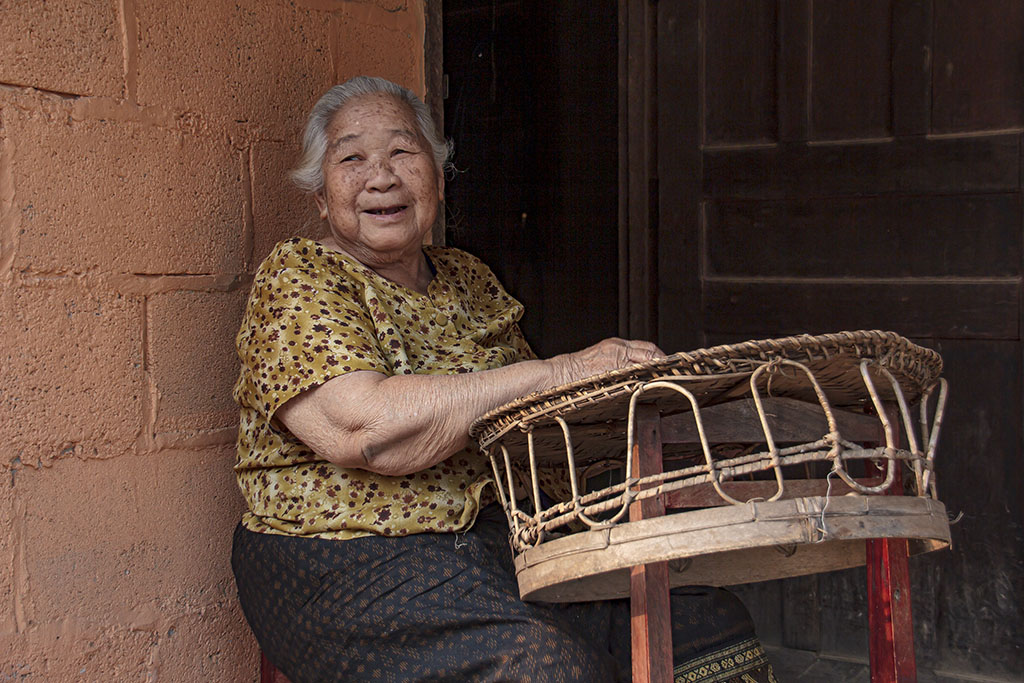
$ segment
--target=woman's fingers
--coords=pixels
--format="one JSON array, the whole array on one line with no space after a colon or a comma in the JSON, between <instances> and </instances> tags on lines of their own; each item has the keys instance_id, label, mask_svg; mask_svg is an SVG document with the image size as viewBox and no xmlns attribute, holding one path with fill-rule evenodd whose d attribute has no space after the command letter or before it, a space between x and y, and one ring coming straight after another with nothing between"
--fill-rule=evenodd
<instances>
[{"instance_id":1,"label":"woman's fingers","mask_svg":"<svg viewBox=\"0 0 1024 683\"><path fill-rule=\"evenodd\" d=\"M624 340L626 347L626 364L642 363L647 362L659 357L664 357L666 354L657 346L651 342L640 340Z\"/></svg>"},{"instance_id":2,"label":"woman's fingers","mask_svg":"<svg viewBox=\"0 0 1024 683\"><path fill-rule=\"evenodd\" d=\"M569 382L639 363L644 363L666 355L656 344L642 340L629 340L618 338L609 338L583 350L553 359L562 361L564 382Z\"/></svg>"},{"instance_id":3,"label":"woman's fingers","mask_svg":"<svg viewBox=\"0 0 1024 683\"><path fill-rule=\"evenodd\" d=\"M629 340L617 338L609 338L595 345L611 355L609 359L612 363L613 367L605 369L612 369L638 363L643 363L665 355L657 345L644 340Z\"/></svg>"}]
</instances>

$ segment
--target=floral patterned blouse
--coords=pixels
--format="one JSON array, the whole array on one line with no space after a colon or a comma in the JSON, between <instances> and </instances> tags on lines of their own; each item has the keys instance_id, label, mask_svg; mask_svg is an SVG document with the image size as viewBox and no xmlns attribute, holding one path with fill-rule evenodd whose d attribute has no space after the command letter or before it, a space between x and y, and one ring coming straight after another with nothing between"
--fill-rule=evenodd
<instances>
[{"instance_id":1,"label":"floral patterned blouse","mask_svg":"<svg viewBox=\"0 0 1024 683\"><path fill-rule=\"evenodd\" d=\"M460 373L494 368L534 357L518 326L523 307L505 291L490 270L476 258L454 248L428 246L424 248L436 273L424 295L380 276L348 256L305 238L294 238L278 244L257 271L236 343L242 367L233 394L241 410L235 472L249 510L243 517L243 526L251 531L344 539L374 534L396 536L426 532L456 532L471 526L481 505L481 494L491 479L489 462L472 445L427 470L403 476L386 476L359 469L342 468L321 459L273 418L278 407L297 394L350 371L371 370L387 375Z\"/></svg>"}]
</instances>

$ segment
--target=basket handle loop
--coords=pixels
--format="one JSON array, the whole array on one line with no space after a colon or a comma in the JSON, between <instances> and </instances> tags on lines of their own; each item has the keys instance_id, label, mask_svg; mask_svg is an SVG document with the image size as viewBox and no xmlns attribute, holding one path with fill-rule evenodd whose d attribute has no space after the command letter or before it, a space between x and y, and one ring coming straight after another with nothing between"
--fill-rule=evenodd
<instances>
[{"instance_id":1,"label":"basket handle loop","mask_svg":"<svg viewBox=\"0 0 1024 683\"><path fill-rule=\"evenodd\" d=\"M895 479L896 465L895 453L896 447L893 430L885 405L882 401L868 370L871 363L867 358L860 362L860 369L863 381L872 401L879 419L883 427L886 441L885 453L888 460L885 479L882 484L874 487L866 487L851 479L843 472L837 472L846 483L856 490L867 493L880 493L888 489Z\"/></svg>"}]
</instances>

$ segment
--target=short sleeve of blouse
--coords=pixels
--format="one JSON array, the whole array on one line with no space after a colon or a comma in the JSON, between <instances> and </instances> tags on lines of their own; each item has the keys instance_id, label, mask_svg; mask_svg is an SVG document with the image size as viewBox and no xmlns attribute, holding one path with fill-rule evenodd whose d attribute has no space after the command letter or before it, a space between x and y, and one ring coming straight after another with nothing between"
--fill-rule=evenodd
<instances>
[{"instance_id":1,"label":"short sleeve of blouse","mask_svg":"<svg viewBox=\"0 0 1024 683\"><path fill-rule=\"evenodd\" d=\"M257 410L269 421L279 406L303 391L322 384L333 377L357 370L371 370L390 374L389 365L379 346L368 311L360 303L360 286L342 271L320 267L315 255L289 249L289 242L277 246L256 275L236 343L241 363L241 370L235 398Z\"/></svg>"}]
</instances>

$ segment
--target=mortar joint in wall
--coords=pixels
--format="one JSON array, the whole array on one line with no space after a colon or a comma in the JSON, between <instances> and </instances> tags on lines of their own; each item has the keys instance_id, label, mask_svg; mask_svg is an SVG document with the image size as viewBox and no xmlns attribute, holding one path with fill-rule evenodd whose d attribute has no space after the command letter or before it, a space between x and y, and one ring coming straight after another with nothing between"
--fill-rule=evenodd
<instances>
[{"instance_id":1,"label":"mortar joint in wall","mask_svg":"<svg viewBox=\"0 0 1024 683\"><path fill-rule=\"evenodd\" d=\"M247 273L210 273L206 274L186 273L124 273L108 275L107 279L115 290L131 294L140 294L146 296L178 291L213 292L230 292L248 285L253 276Z\"/></svg>"},{"instance_id":2,"label":"mortar joint in wall","mask_svg":"<svg viewBox=\"0 0 1024 683\"><path fill-rule=\"evenodd\" d=\"M142 409L141 422L136 442L136 449L143 453L151 453L158 450L155 437L159 396L159 391L152 373L149 334L149 301L148 296L143 298L141 322L142 370L145 381L145 392L141 403Z\"/></svg>"},{"instance_id":3,"label":"mortar joint in wall","mask_svg":"<svg viewBox=\"0 0 1024 683\"><path fill-rule=\"evenodd\" d=\"M120 20L123 56L124 96L127 101L134 104L137 100L138 60L138 24L135 6L135 0L121 0L118 4L118 12Z\"/></svg>"},{"instance_id":4,"label":"mortar joint in wall","mask_svg":"<svg viewBox=\"0 0 1024 683\"><path fill-rule=\"evenodd\" d=\"M0 90L9 92L28 93L33 93L53 96L63 100L75 101L84 98L82 94L52 89L43 88L30 84L22 84L10 82L0 82Z\"/></svg>"},{"instance_id":5,"label":"mortar joint in wall","mask_svg":"<svg viewBox=\"0 0 1024 683\"><path fill-rule=\"evenodd\" d=\"M0 273L7 275L11 274L19 240L20 214L14 210L16 193L13 172L14 142L8 139L4 130L2 112L0 110Z\"/></svg>"},{"instance_id":6,"label":"mortar joint in wall","mask_svg":"<svg viewBox=\"0 0 1024 683\"><path fill-rule=\"evenodd\" d=\"M255 252L255 236L254 213L255 200L254 189L255 184L253 176L255 164L254 149L251 144L242 156L243 200L243 270L247 272L252 270Z\"/></svg>"}]
</instances>

